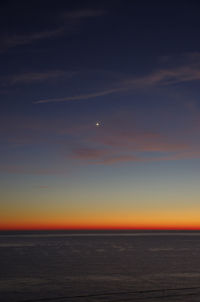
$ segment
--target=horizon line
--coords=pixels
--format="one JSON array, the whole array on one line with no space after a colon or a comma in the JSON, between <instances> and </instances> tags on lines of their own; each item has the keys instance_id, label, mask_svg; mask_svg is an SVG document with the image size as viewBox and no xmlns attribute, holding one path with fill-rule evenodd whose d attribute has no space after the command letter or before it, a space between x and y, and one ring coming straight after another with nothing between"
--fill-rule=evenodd
<instances>
[{"instance_id":1,"label":"horizon line","mask_svg":"<svg viewBox=\"0 0 200 302\"><path fill-rule=\"evenodd\" d=\"M0 232L41 232L39 231L49 232L53 231L54 233L55 231L66 232L105 232L109 231L116 232L125 232L144 231L148 231L146 232L153 231L164 231L162 232L171 231L200 231L200 227L142 227L128 228L108 227L106 228L102 227L98 227L94 228L90 227L84 228L49 228L45 227L41 228L35 228L37 227L33 228L0 228Z\"/></svg>"}]
</instances>

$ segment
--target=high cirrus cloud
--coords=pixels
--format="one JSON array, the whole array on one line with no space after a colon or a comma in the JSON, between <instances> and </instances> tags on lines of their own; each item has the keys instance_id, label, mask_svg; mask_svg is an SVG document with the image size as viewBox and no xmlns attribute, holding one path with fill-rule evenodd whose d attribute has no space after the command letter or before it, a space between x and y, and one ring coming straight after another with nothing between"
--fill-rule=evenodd
<instances>
[{"instance_id":1,"label":"high cirrus cloud","mask_svg":"<svg viewBox=\"0 0 200 302\"><path fill-rule=\"evenodd\" d=\"M42 82L46 81L53 80L63 77L67 78L67 79L72 77L78 73L76 72L69 72L61 70L49 70L51 71L37 72L26 72L18 74L11 75L6 77L3 77L0 79L2 84L5 86L10 86L20 84L25 84L37 82Z\"/></svg>"},{"instance_id":2,"label":"high cirrus cloud","mask_svg":"<svg viewBox=\"0 0 200 302\"><path fill-rule=\"evenodd\" d=\"M83 94L72 96L60 98L55 98L43 99L35 101L34 102L35 104L48 103L64 102L69 101L83 100L90 99L94 99L94 98L103 96L111 94L117 92L115 91L119 91L119 89L108 89L101 91L92 93L84 94Z\"/></svg>"},{"instance_id":3,"label":"high cirrus cloud","mask_svg":"<svg viewBox=\"0 0 200 302\"><path fill-rule=\"evenodd\" d=\"M58 22L58 26L53 28L45 29L36 32L24 33L17 33L13 34L11 33L7 35L0 38L1 45L0 48L0 52L5 52L11 48L19 46L28 45L41 40L58 37L66 34L70 34L74 32L74 26L80 25L84 20L104 15L106 12L100 9L84 9L80 10L77 10L65 12L58 16L57 15Z\"/></svg>"},{"instance_id":4,"label":"high cirrus cloud","mask_svg":"<svg viewBox=\"0 0 200 302\"><path fill-rule=\"evenodd\" d=\"M118 80L110 85L111 86L100 90L87 93L83 93L76 95L67 96L63 97L39 99L33 102L36 104L64 102L84 100L97 98L112 94L120 93L128 91L142 89L146 89L154 87L161 87L168 86L180 83L191 82L200 80L200 54L194 54L194 56L187 56L186 62L181 62L178 66L169 68L160 68L148 74L139 77L135 76L124 76L123 79Z\"/></svg>"},{"instance_id":5,"label":"high cirrus cloud","mask_svg":"<svg viewBox=\"0 0 200 302\"><path fill-rule=\"evenodd\" d=\"M56 37L60 35L63 35L65 30L65 27L62 26L55 29L39 31L38 32L23 34L11 34L7 36L1 37L0 42L1 40L0 52L4 52L11 48L13 48L17 46L19 46L31 44L39 40L41 40Z\"/></svg>"}]
</instances>

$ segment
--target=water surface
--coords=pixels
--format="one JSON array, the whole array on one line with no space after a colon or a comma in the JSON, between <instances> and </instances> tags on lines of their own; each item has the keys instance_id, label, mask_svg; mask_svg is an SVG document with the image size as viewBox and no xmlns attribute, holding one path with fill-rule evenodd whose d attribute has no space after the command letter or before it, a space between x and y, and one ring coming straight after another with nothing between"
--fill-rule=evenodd
<instances>
[{"instance_id":1,"label":"water surface","mask_svg":"<svg viewBox=\"0 0 200 302\"><path fill-rule=\"evenodd\" d=\"M164 301L200 301L200 232L143 232L136 232L30 232L0 233L0 302L32 301L69 301Z\"/></svg>"}]
</instances>

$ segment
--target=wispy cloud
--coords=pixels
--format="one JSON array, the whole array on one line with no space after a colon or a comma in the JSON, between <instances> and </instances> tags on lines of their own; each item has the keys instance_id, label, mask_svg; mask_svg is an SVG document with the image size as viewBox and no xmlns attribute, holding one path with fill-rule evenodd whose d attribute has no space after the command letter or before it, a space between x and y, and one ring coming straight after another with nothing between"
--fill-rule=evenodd
<instances>
[{"instance_id":1,"label":"wispy cloud","mask_svg":"<svg viewBox=\"0 0 200 302\"><path fill-rule=\"evenodd\" d=\"M154 71L146 75L139 77L135 76L133 77L129 76L117 81L109 87L96 92L86 93L58 98L49 98L36 100L34 104L51 103L64 102L80 100L92 99L112 94L124 92L139 89L146 89L154 87L162 87L182 83L196 81L200 81L200 55L196 54L193 56L187 56L187 62L176 67L170 68L161 68Z\"/></svg>"},{"instance_id":2,"label":"wispy cloud","mask_svg":"<svg viewBox=\"0 0 200 302\"><path fill-rule=\"evenodd\" d=\"M187 54L183 54L177 58L169 57L167 60L172 63L174 67L166 68L160 68L145 76L137 78L130 79L130 84L136 85L140 87L159 85L159 86L166 85L171 85L179 83L189 82L194 81L200 81L200 53L191 53Z\"/></svg>"},{"instance_id":3,"label":"wispy cloud","mask_svg":"<svg viewBox=\"0 0 200 302\"><path fill-rule=\"evenodd\" d=\"M167 155L160 153L155 155L154 153L148 154L148 156L144 153L142 154L139 152L135 154L133 150L132 152L115 151L111 149L106 150L89 148L82 148L73 150L73 153L71 157L73 159L79 160L87 163L94 164L100 164L109 165L118 163L133 162L146 162L169 161L181 160L196 159L200 159L200 150L198 151L185 150L180 150L176 152L170 152L166 150Z\"/></svg>"},{"instance_id":4,"label":"wispy cloud","mask_svg":"<svg viewBox=\"0 0 200 302\"><path fill-rule=\"evenodd\" d=\"M81 147L82 148L77 148L72 150L72 156L70 156L74 159L78 159L82 161L90 162L98 164L112 164L117 162L136 161L141 161L141 160L138 156L129 154L120 154L120 152L117 152L112 149L107 148L107 150L104 146L104 150L101 146L101 148L97 148Z\"/></svg>"},{"instance_id":5,"label":"wispy cloud","mask_svg":"<svg viewBox=\"0 0 200 302\"><path fill-rule=\"evenodd\" d=\"M169 69L161 69L156 71L149 75L142 78L141 78L130 80L130 85L131 83L135 86L136 84L143 87L148 85L152 86L153 85L169 85L179 83L189 82L193 81L200 80L200 66L184 66L182 67L175 68Z\"/></svg>"},{"instance_id":6,"label":"wispy cloud","mask_svg":"<svg viewBox=\"0 0 200 302\"><path fill-rule=\"evenodd\" d=\"M133 130L128 133L125 131L119 132L119 128L115 130L114 128L103 132L99 135L88 137L84 144L87 143L88 147L81 147L72 149L71 157L79 160L93 163L112 164L119 162L143 162L163 160L176 160L193 156L200 156L200 152L192 152L193 147L187 143L176 142L176 140L171 137L170 139L166 137L166 135L154 132L154 134L147 131L139 131L137 132ZM92 146L96 145L96 147Z\"/></svg>"},{"instance_id":7,"label":"wispy cloud","mask_svg":"<svg viewBox=\"0 0 200 302\"><path fill-rule=\"evenodd\" d=\"M0 153L5 155L0 158L7 158L7 162L0 165L0 171L9 173L36 174L54 174L65 173L64 169L69 165L64 163L74 162L72 164L101 164L106 165L130 162L151 162L193 159L200 158L199 132L196 125L197 113L192 111L189 113L187 108L178 106L174 108L173 113L169 112L163 107L159 111L159 115L152 116L154 123L149 122L149 114L151 117L151 112L136 112L133 110L115 111L104 113L102 126L95 128L94 117L82 116L79 115L76 119L64 116L55 116L54 119L29 116L6 117L0 119L1 123L0 132L4 148ZM31 147L43 151L47 149L52 151L49 165L43 167L38 164L34 165L31 163L36 162L37 155L31 155L32 161L24 166L18 151ZM185 115L186 111L188 115L186 126L178 128L174 132L174 125L179 124L183 117L186 122ZM59 160L59 164L54 162L56 155ZM10 162L9 157L12 153L12 165ZM161 127L160 120L164 127ZM9 150L9 154L6 154L7 150Z\"/></svg>"},{"instance_id":8,"label":"wispy cloud","mask_svg":"<svg viewBox=\"0 0 200 302\"><path fill-rule=\"evenodd\" d=\"M104 115L103 125L97 129L92 131L78 129L72 132L75 138L77 132L77 139L78 147L72 148L71 153L67 155L79 161L94 164L114 164L118 162L146 162L189 159L200 158L200 146L197 139L198 131L194 127L194 111L188 112L187 108L183 109L177 103L177 108L174 107L173 113L165 111L166 107L159 111L159 115L163 116L161 124L165 127L160 127L160 117L156 115L152 117L154 121L154 126L149 127L148 117L150 113L135 115L135 111L120 111L120 115L117 113L108 114L107 119ZM173 126L180 122L187 111L188 114L187 125L173 131ZM169 125L169 119L171 122Z\"/></svg>"},{"instance_id":9,"label":"wispy cloud","mask_svg":"<svg viewBox=\"0 0 200 302\"><path fill-rule=\"evenodd\" d=\"M63 34L65 30L65 27L62 26L55 29L50 30L46 30L33 33L25 34L19 34L11 35L4 37L1 38L1 41L0 52L4 52L11 48L13 48L17 46L19 46L31 44L36 41L55 37Z\"/></svg>"},{"instance_id":10,"label":"wispy cloud","mask_svg":"<svg viewBox=\"0 0 200 302\"><path fill-rule=\"evenodd\" d=\"M105 133L97 138L94 138L94 141L98 139L98 142L110 147L116 148L120 148L121 150L137 152L174 152L186 150L190 146L186 143L175 142L177 141L171 137L169 139L166 135L156 132L153 133L148 131L135 131L133 130L128 132L126 131L114 131Z\"/></svg>"},{"instance_id":11,"label":"wispy cloud","mask_svg":"<svg viewBox=\"0 0 200 302\"><path fill-rule=\"evenodd\" d=\"M55 98L43 99L32 102L36 104L46 103L50 103L63 102L70 101L83 100L95 98L111 94L117 92L115 91L119 91L119 89L115 88L113 89L108 89L98 92L87 94L83 94L72 96L60 98Z\"/></svg>"},{"instance_id":12,"label":"wispy cloud","mask_svg":"<svg viewBox=\"0 0 200 302\"><path fill-rule=\"evenodd\" d=\"M72 150L72 158L88 160L96 160L103 157L104 156L106 156L111 153L110 152L109 150L96 148L82 147L80 148L76 148Z\"/></svg>"},{"instance_id":13,"label":"wispy cloud","mask_svg":"<svg viewBox=\"0 0 200 302\"><path fill-rule=\"evenodd\" d=\"M70 78L76 74L78 73L76 72L69 72L61 70L52 70L54 71L38 72L27 72L19 74L17 74L5 77L1 77L1 79L0 79L4 86L11 85L11 86L17 84L26 84L36 82L42 82L44 81L51 80L63 77Z\"/></svg>"},{"instance_id":14,"label":"wispy cloud","mask_svg":"<svg viewBox=\"0 0 200 302\"><path fill-rule=\"evenodd\" d=\"M53 98L48 98L40 99L33 101L34 104L57 103L62 102L77 101L84 100L93 99L113 94L126 92L128 91L140 89L146 89L154 87L159 87L168 86L180 83L196 81L200 81L200 55L195 54L195 60L189 62L183 66L179 66L175 68L165 68L159 69L147 75L140 77L123 77L113 80L113 74L112 77L112 82L111 86L101 90L89 93L83 93L75 95L63 97ZM2 77L1 81L3 85L12 85L24 83L39 82L54 79L61 77L71 78L81 72L58 70L52 70L45 72L30 72L12 75L13 76Z\"/></svg>"},{"instance_id":15,"label":"wispy cloud","mask_svg":"<svg viewBox=\"0 0 200 302\"><path fill-rule=\"evenodd\" d=\"M74 32L74 26L81 25L79 24L89 18L92 18L104 15L106 12L102 10L88 9L81 10L77 10L65 12L61 14L61 19L59 14L57 17L59 24L56 28L42 30L37 32L33 32L24 34L19 33L15 34L9 34L6 36L1 37L0 42L0 52L5 52L10 49L19 46L28 45L41 40L52 38L56 37L61 36L67 33L70 34Z\"/></svg>"}]
</instances>

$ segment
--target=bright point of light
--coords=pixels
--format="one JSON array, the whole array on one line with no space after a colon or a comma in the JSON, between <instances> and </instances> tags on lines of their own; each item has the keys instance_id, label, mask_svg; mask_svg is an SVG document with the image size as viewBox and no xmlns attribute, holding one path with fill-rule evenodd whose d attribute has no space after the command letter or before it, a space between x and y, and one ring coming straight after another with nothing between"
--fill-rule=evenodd
<instances>
[{"instance_id":1,"label":"bright point of light","mask_svg":"<svg viewBox=\"0 0 200 302\"><path fill-rule=\"evenodd\" d=\"M96 126L99 127L100 125L100 123L98 122L96 122Z\"/></svg>"}]
</instances>

